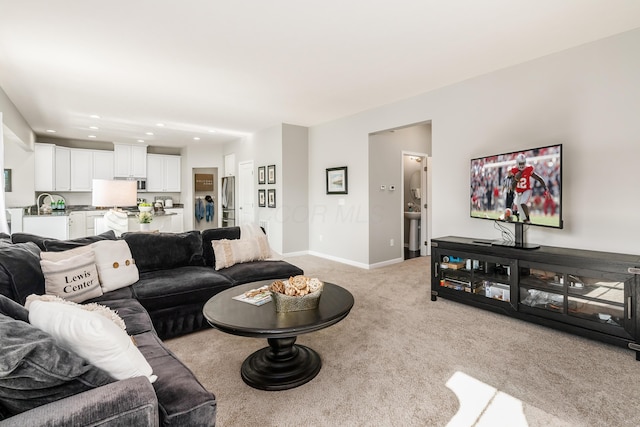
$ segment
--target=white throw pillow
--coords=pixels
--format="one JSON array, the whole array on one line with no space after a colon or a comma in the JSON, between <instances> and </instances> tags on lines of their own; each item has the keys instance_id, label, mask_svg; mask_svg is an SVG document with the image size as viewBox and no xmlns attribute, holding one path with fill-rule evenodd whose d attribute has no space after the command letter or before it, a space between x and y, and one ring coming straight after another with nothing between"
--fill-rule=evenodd
<instances>
[{"instance_id":1,"label":"white throw pillow","mask_svg":"<svg viewBox=\"0 0 640 427\"><path fill-rule=\"evenodd\" d=\"M51 261L58 261L67 259L73 256L82 254L93 251L89 245L84 245L86 246L81 246L71 249L63 251L54 252L48 251L41 251L40 256L41 259Z\"/></svg>"},{"instance_id":2,"label":"white throw pillow","mask_svg":"<svg viewBox=\"0 0 640 427\"><path fill-rule=\"evenodd\" d=\"M130 249L125 240L102 240L94 243L90 245L95 254L96 264L103 292L105 293L131 285L139 280L139 272L132 257Z\"/></svg>"},{"instance_id":3,"label":"white throw pillow","mask_svg":"<svg viewBox=\"0 0 640 427\"><path fill-rule=\"evenodd\" d=\"M153 373L152 368L127 334L112 321L97 313L84 310L69 304L36 300L29 304L29 322L36 327L50 334L58 344L73 351L97 367L104 370L117 380L142 376L146 376L152 384L157 378Z\"/></svg>"},{"instance_id":4,"label":"white throw pillow","mask_svg":"<svg viewBox=\"0 0 640 427\"><path fill-rule=\"evenodd\" d=\"M252 238L244 239L227 239L213 240L212 242L215 258L215 270L219 270L240 263L259 260L263 260L270 255L270 251L267 253L264 249L264 240L260 238Z\"/></svg>"},{"instance_id":5,"label":"white throw pillow","mask_svg":"<svg viewBox=\"0 0 640 427\"><path fill-rule=\"evenodd\" d=\"M79 304L53 295L41 295L31 294L26 299L24 306L28 310L32 302L38 300L46 302L57 302L72 305L81 309L99 314L105 317L111 321L124 331L126 331L126 325L124 321L117 313L117 312L107 306L96 303Z\"/></svg>"},{"instance_id":6,"label":"white throw pillow","mask_svg":"<svg viewBox=\"0 0 640 427\"><path fill-rule=\"evenodd\" d=\"M68 251L58 253L59 261L52 261L45 259L41 259L40 263L45 281L45 293L49 295L55 295L70 301L77 302L82 302L91 298L99 297L103 294L95 261L94 252L89 250L79 254L69 256Z\"/></svg>"}]
</instances>

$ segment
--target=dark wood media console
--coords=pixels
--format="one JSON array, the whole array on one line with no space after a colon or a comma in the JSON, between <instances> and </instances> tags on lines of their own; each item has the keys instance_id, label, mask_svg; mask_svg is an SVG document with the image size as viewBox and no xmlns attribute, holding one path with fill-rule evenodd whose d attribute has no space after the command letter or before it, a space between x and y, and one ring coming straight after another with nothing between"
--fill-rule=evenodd
<instances>
[{"instance_id":1,"label":"dark wood media console","mask_svg":"<svg viewBox=\"0 0 640 427\"><path fill-rule=\"evenodd\" d=\"M431 300L436 301L440 297L490 310L528 321L631 349L636 352L636 359L640 361L640 309L636 301L640 295L640 256L543 246L530 250L514 247L496 246L490 241L459 237L444 237L432 240L432 251Z\"/></svg>"}]
</instances>

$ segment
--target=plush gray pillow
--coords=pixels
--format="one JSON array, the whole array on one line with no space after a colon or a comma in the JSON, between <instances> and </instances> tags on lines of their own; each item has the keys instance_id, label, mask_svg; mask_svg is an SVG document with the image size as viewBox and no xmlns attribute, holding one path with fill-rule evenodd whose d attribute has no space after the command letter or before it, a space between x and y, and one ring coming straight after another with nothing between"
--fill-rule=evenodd
<instances>
[{"instance_id":1,"label":"plush gray pillow","mask_svg":"<svg viewBox=\"0 0 640 427\"><path fill-rule=\"evenodd\" d=\"M28 317L29 313L27 309L23 306L17 303L4 295L0 295L0 314L5 315L11 318L28 322Z\"/></svg>"},{"instance_id":2,"label":"plush gray pillow","mask_svg":"<svg viewBox=\"0 0 640 427\"><path fill-rule=\"evenodd\" d=\"M0 403L6 416L11 416L66 397L110 383L114 381L107 373L91 365L76 354L57 345L52 337L46 333L21 320L17 320L0 314L0 394Z\"/></svg>"},{"instance_id":3,"label":"plush gray pillow","mask_svg":"<svg viewBox=\"0 0 640 427\"><path fill-rule=\"evenodd\" d=\"M44 246L44 241L50 238L48 238L33 234L21 232L16 232L11 235L11 239L12 243L23 243L32 242L36 244L42 251L46 250Z\"/></svg>"},{"instance_id":4,"label":"plush gray pillow","mask_svg":"<svg viewBox=\"0 0 640 427\"><path fill-rule=\"evenodd\" d=\"M98 235L66 240L48 239L43 242L46 251L53 252L57 252L69 250L81 246L85 246L103 240L116 240L117 238L113 229Z\"/></svg>"},{"instance_id":5,"label":"plush gray pillow","mask_svg":"<svg viewBox=\"0 0 640 427\"><path fill-rule=\"evenodd\" d=\"M122 237L127 243L140 273L150 271L176 268L186 266L200 266L204 265L202 256L203 250L200 232L195 230L179 233L157 233L131 232L123 233Z\"/></svg>"},{"instance_id":6,"label":"plush gray pillow","mask_svg":"<svg viewBox=\"0 0 640 427\"><path fill-rule=\"evenodd\" d=\"M4 274L0 274L0 292L5 295L24 305L27 296L31 294L44 294L44 277L40 265L40 250L36 244L32 242L16 243L10 245L0 245L0 268L4 269Z\"/></svg>"}]
</instances>

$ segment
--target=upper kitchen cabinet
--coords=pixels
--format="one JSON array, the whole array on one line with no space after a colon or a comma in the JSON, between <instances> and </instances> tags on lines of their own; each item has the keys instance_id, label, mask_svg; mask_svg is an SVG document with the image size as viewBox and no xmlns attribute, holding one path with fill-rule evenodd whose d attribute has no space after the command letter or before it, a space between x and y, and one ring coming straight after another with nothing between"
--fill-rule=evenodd
<instances>
[{"instance_id":1,"label":"upper kitchen cabinet","mask_svg":"<svg viewBox=\"0 0 640 427\"><path fill-rule=\"evenodd\" d=\"M92 179L113 179L114 175L113 173L114 155L112 151L93 150L83 149L71 149L71 191L92 191Z\"/></svg>"},{"instance_id":2,"label":"upper kitchen cabinet","mask_svg":"<svg viewBox=\"0 0 640 427\"><path fill-rule=\"evenodd\" d=\"M147 174L147 145L138 145L118 144L114 143L114 177L135 178L146 178Z\"/></svg>"},{"instance_id":3,"label":"upper kitchen cabinet","mask_svg":"<svg viewBox=\"0 0 640 427\"><path fill-rule=\"evenodd\" d=\"M114 178L114 151L98 150L93 150L93 179L105 179L110 180Z\"/></svg>"},{"instance_id":4,"label":"upper kitchen cabinet","mask_svg":"<svg viewBox=\"0 0 640 427\"><path fill-rule=\"evenodd\" d=\"M224 156L224 176L235 176L235 154L232 153Z\"/></svg>"},{"instance_id":5,"label":"upper kitchen cabinet","mask_svg":"<svg viewBox=\"0 0 640 427\"><path fill-rule=\"evenodd\" d=\"M70 155L71 161L71 175L70 179L71 183L71 191L91 191L92 187L93 165L93 154L92 150L76 149L71 149Z\"/></svg>"},{"instance_id":6,"label":"upper kitchen cabinet","mask_svg":"<svg viewBox=\"0 0 640 427\"><path fill-rule=\"evenodd\" d=\"M147 154L147 191L152 192L181 192L181 157L172 155Z\"/></svg>"},{"instance_id":7,"label":"upper kitchen cabinet","mask_svg":"<svg viewBox=\"0 0 640 427\"><path fill-rule=\"evenodd\" d=\"M61 192L72 191L92 191L92 179L113 179L114 175L113 171L114 155L112 151L67 148L50 144L35 143L34 147L35 159L35 191L57 191Z\"/></svg>"},{"instance_id":8,"label":"upper kitchen cabinet","mask_svg":"<svg viewBox=\"0 0 640 427\"><path fill-rule=\"evenodd\" d=\"M55 162L54 167L55 185L53 189L56 191L71 191L71 150L70 148L55 146Z\"/></svg>"},{"instance_id":9,"label":"upper kitchen cabinet","mask_svg":"<svg viewBox=\"0 0 640 427\"><path fill-rule=\"evenodd\" d=\"M35 191L50 191L55 189L55 145L51 144L44 144L36 143L34 146L35 184Z\"/></svg>"}]
</instances>

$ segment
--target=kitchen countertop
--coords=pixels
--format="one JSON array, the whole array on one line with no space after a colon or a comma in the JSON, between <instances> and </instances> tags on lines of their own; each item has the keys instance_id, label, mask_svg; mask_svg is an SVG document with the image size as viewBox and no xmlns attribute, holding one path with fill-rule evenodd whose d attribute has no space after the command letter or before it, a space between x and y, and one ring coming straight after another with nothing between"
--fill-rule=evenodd
<instances>
[{"instance_id":1,"label":"kitchen countertop","mask_svg":"<svg viewBox=\"0 0 640 427\"><path fill-rule=\"evenodd\" d=\"M24 217L40 217L63 216L68 216L71 212L90 211L102 211L107 212L108 208L99 208L92 206L81 205L77 206L70 206L62 210L54 210L48 213L42 213L38 212L34 213L25 213ZM161 211L153 211L154 216L167 216L176 215L178 213ZM139 212L137 208L126 208L122 210L127 212L128 216L136 216ZM182 208L183 206L174 204L174 208L166 208L169 209L173 209ZM34 211L35 207L31 210Z\"/></svg>"}]
</instances>

